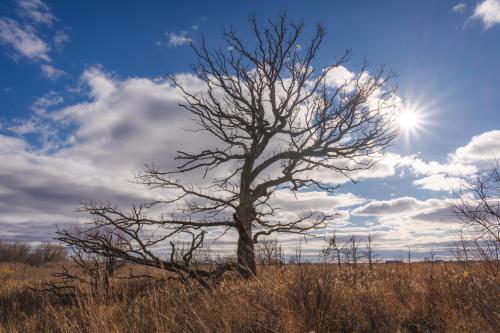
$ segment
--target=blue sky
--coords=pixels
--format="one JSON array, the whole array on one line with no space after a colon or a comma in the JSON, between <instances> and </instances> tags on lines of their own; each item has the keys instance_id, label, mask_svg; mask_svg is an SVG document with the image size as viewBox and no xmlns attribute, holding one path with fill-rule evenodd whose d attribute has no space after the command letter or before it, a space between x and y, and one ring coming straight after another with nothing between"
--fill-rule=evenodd
<instances>
[{"instance_id":1,"label":"blue sky","mask_svg":"<svg viewBox=\"0 0 500 333\"><path fill-rule=\"evenodd\" d=\"M0 3L0 186L0 225L6 238L42 241L50 238L54 223L65 224L85 221L85 217L74 213L80 201L96 197L126 204L152 195L132 186L126 180L145 163L153 161L169 166L171 154L178 141L171 136L185 122L176 115L176 99L165 85L165 75L190 72L189 64L195 60L188 42L198 43L202 33L210 46L221 46L220 32L224 26L232 26L250 41L247 19L254 12L262 22L285 10L292 19L303 19L306 24L305 42L316 22L324 23L328 35L313 66L325 66L350 48L354 56L345 68L356 73L365 57L374 68L381 64L398 75L393 81L406 108L412 107L422 120L419 128L405 138L399 137L379 167L371 173L358 175L361 182L355 185L347 184L339 190L338 197L315 192L303 200L324 200L324 208L343 211L344 217L336 227L341 234L372 232L378 235L381 251L413 245L424 253L432 247L440 248L453 241L457 227L446 205L451 202L458 177L482 170L500 155L500 42L500 0L464 1L197 1L170 2L162 1L137 2L69 1L7 0ZM144 121L162 107L168 109L164 127ZM198 147L194 140L187 145ZM315 249L323 245L313 242Z\"/></svg>"}]
</instances>

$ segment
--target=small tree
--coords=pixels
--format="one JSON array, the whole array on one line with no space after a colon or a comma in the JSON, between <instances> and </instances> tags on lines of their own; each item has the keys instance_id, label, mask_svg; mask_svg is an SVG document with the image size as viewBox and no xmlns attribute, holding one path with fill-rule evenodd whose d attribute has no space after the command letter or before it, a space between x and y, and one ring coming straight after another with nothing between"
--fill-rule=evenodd
<instances>
[{"instance_id":1,"label":"small tree","mask_svg":"<svg viewBox=\"0 0 500 333\"><path fill-rule=\"evenodd\" d=\"M68 291L73 291L77 289L79 284L85 285L89 287L94 296L99 297L103 297L105 301L109 300L111 284L111 280L120 268L124 266L125 262L113 252L107 251L104 245L98 252L90 245L99 239L99 244L107 244L115 250L126 251L125 245L126 235L118 233L113 229L90 225L86 228L76 227L58 232L61 240L67 244L70 252L70 258L76 269L71 269L64 265L61 272L56 272L51 275L57 279L43 283L44 289L41 291L49 291L63 296Z\"/></svg>"},{"instance_id":2,"label":"small tree","mask_svg":"<svg viewBox=\"0 0 500 333\"><path fill-rule=\"evenodd\" d=\"M334 231L332 236L329 241L328 245L323 251L325 258L336 261L337 263L338 268L340 269L342 261L342 255L345 244L340 244L335 231Z\"/></svg>"},{"instance_id":3,"label":"small tree","mask_svg":"<svg viewBox=\"0 0 500 333\"><path fill-rule=\"evenodd\" d=\"M262 239L257 245L257 255L261 264L264 265L279 265L283 264L285 260L283 250L281 245L277 239Z\"/></svg>"},{"instance_id":4,"label":"small tree","mask_svg":"<svg viewBox=\"0 0 500 333\"><path fill-rule=\"evenodd\" d=\"M372 235L368 234L365 244L365 252L364 254L368 262L370 271L372 271L373 267L373 264L376 260L376 256L374 251L375 249Z\"/></svg>"},{"instance_id":5,"label":"small tree","mask_svg":"<svg viewBox=\"0 0 500 333\"><path fill-rule=\"evenodd\" d=\"M500 269L500 264L499 260L500 252L500 168L498 164L485 173L479 173L472 178L468 178L464 179L459 201L453 207L456 214L463 221L463 230L460 231L460 242L457 246L457 255L466 263L471 255L476 259L483 260L491 265L488 266L497 274Z\"/></svg>"},{"instance_id":6,"label":"small tree","mask_svg":"<svg viewBox=\"0 0 500 333\"><path fill-rule=\"evenodd\" d=\"M303 48L297 47L304 29L303 22L289 22L285 14L261 28L254 16L250 16L250 28L254 38L254 44L245 40L232 29L222 32L226 47L210 51L203 38L199 46L192 45L199 62L193 65L193 73L204 89L193 91L174 76L171 82L184 94L184 102L180 105L191 114L199 128L218 140L217 147L194 152L179 151L177 157L181 163L176 171L164 171L150 165L136 181L151 188L169 189L178 194L173 200L160 200L134 207L130 213L108 204L89 202L82 209L91 213L96 224L115 228L133 239L124 250L114 249L98 240L80 244L90 251L102 252L102 247L119 258L205 279L213 280L226 270L237 269L242 276L248 277L256 273L254 245L264 236L280 233L289 233L305 235L328 224L332 216L313 210L293 220L280 220L276 218L277 207L271 202L276 189L287 188L295 192L309 185L332 192L337 186L324 182L320 173L338 173L354 181L353 173L371 167L376 161L376 157L397 134L392 125L391 112L394 107L393 91L383 88L391 77L381 69L369 74L365 63L359 72L337 85L330 84L329 77L349 59L349 51L329 66L315 69L313 61L325 36L324 27L318 24L309 43ZM179 260L174 256L162 258L153 250L158 243L187 235L193 239L192 248L200 248L207 229L223 232L230 229L235 231L237 265L226 265L211 271L193 266L189 261ZM207 187L184 183L176 175L199 171L211 185ZM175 203L177 210L169 216L152 217L149 210ZM163 233L149 233L152 228ZM61 239L68 240L63 231Z\"/></svg>"},{"instance_id":7,"label":"small tree","mask_svg":"<svg viewBox=\"0 0 500 333\"><path fill-rule=\"evenodd\" d=\"M27 262L33 266L39 266L46 263L58 262L62 262L66 259L67 253L66 249L62 246L58 244L44 243L33 250L30 255Z\"/></svg>"},{"instance_id":8,"label":"small tree","mask_svg":"<svg viewBox=\"0 0 500 333\"><path fill-rule=\"evenodd\" d=\"M358 261L360 259L359 252L359 247L357 241L356 235L352 235L349 240L348 242L348 246L345 253L347 257L351 259L347 261L352 263L353 268L356 272Z\"/></svg>"}]
</instances>

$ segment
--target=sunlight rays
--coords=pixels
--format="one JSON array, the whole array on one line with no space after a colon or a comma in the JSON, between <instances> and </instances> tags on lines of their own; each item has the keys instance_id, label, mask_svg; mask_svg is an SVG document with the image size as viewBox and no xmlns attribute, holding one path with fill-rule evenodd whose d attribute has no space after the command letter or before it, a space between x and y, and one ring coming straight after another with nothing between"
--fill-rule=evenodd
<instances>
[{"instance_id":1,"label":"sunlight rays","mask_svg":"<svg viewBox=\"0 0 500 333\"><path fill-rule=\"evenodd\" d=\"M428 116L428 109L419 103L409 101L402 104L396 116L396 122L399 129L400 135L404 140L406 144L409 144L411 140L418 140L420 135L429 130L430 123Z\"/></svg>"}]
</instances>

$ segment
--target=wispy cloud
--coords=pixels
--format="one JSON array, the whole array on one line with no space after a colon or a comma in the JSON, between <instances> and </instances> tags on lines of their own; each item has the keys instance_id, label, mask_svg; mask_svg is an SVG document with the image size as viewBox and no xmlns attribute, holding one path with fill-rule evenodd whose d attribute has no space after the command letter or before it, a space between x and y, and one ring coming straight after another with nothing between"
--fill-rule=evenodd
<instances>
[{"instance_id":1,"label":"wispy cloud","mask_svg":"<svg viewBox=\"0 0 500 333\"><path fill-rule=\"evenodd\" d=\"M497 24L500 24L500 0L485 0L479 4L475 7L474 12L470 19L481 21L486 31L492 27Z\"/></svg>"},{"instance_id":2,"label":"wispy cloud","mask_svg":"<svg viewBox=\"0 0 500 333\"><path fill-rule=\"evenodd\" d=\"M63 97L59 95L54 91L50 91L48 94L42 97L37 98L33 103L31 107L34 110L44 110L50 107L52 107L60 104L64 101Z\"/></svg>"},{"instance_id":3,"label":"wispy cloud","mask_svg":"<svg viewBox=\"0 0 500 333\"><path fill-rule=\"evenodd\" d=\"M193 42L193 38L191 37L187 31L182 31L179 33L171 32L165 33L166 38L164 39L155 41L156 46L162 46L177 47L190 44Z\"/></svg>"},{"instance_id":4,"label":"wispy cloud","mask_svg":"<svg viewBox=\"0 0 500 333\"><path fill-rule=\"evenodd\" d=\"M207 17L204 16L199 18L196 24L192 25L190 30L183 30L177 33L172 31L168 32L164 34L166 38L159 40L155 41L156 46L163 46L165 45L171 47L177 47L190 44L194 41L192 36L196 31L200 29L201 25L207 21Z\"/></svg>"},{"instance_id":5,"label":"wispy cloud","mask_svg":"<svg viewBox=\"0 0 500 333\"><path fill-rule=\"evenodd\" d=\"M64 71L54 67L53 65L49 64L42 64L41 67L42 74L47 78L53 80L55 80L59 78L64 75L65 75L65 72Z\"/></svg>"},{"instance_id":6,"label":"wispy cloud","mask_svg":"<svg viewBox=\"0 0 500 333\"><path fill-rule=\"evenodd\" d=\"M179 34L173 33L175 32L170 32L168 36L168 45L174 47L180 46L192 43L193 39L187 35L187 33L183 31Z\"/></svg>"},{"instance_id":7,"label":"wispy cloud","mask_svg":"<svg viewBox=\"0 0 500 333\"><path fill-rule=\"evenodd\" d=\"M18 8L21 16L23 16L35 22L35 23L44 24L51 26L56 19L56 18L50 9L48 5L40 0L18 0Z\"/></svg>"},{"instance_id":8,"label":"wispy cloud","mask_svg":"<svg viewBox=\"0 0 500 333\"><path fill-rule=\"evenodd\" d=\"M464 13L466 9L466 4L462 2L463 3L459 3L454 6L453 5L452 11L456 13Z\"/></svg>"},{"instance_id":9,"label":"wispy cloud","mask_svg":"<svg viewBox=\"0 0 500 333\"><path fill-rule=\"evenodd\" d=\"M61 51L65 43L66 44L70 39L69 34L66 29L61 29L63 30L59 30L54 34L53 39L53 44L55 49L59 51Z\"/></svg>"},{"instance_id":10,"label":"wispy cloud","mask_svg":"<svg viewBox=\"0 0 500 333\"><path fill-rule=\"evenodd\" d=\"M14 20L7 18L0 18L0 43L11 48L15 52L15 56L25 58L32 61L44 61L49 62L50 60L49 54L50 50L50 46L37 36L36 32L31 26L22 26Z\"/></svg>"},{"instance_id":11,"label":"wispy cloud","mask_svg":"<svg viewBox=\"0 0 500 333\"><path fill-rule=\"evenodd\" d=\"M54 34L52 43L41 37L39 31L40 25L52 26L57 19L52 12L49 6L40 0L19 0L17 3L17 12L19 16L17 20L10 17L0 17L0 44L7 48L14 59L25 59L34 63L39 63L42 75L49 79L54 80L64 75L64 71L55 67L52 63L51 51L56 50L61 50L63 44L69 40L69 36L65 30L59 30Z\"/></svg>"}]
</instances>

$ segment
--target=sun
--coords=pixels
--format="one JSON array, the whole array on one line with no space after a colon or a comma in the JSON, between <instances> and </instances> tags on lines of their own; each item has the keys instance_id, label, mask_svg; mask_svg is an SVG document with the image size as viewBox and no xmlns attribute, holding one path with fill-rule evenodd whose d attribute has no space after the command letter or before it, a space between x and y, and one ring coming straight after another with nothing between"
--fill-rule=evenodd
<instances>
[{"instance_id":1,"label":"sun","mask_svg":"<svg viewBox=\"0 0 500 333\"><path fill-rule=\"evenodd\" d=\"M395 117L395 125L399 128L399 132L401 136L405 141L408 145L412 140L418 139L420 135L424 133L428 133L429 122L428 115L425 108L417 103L408 103L402 106L396 114Z\"/></svg>"},{"instance_id":2,"label":"sun","mask_svg":"<svg viewBox=\"0 0 500 333\"><path fill-rule=\"evenodd\" d=\"M409 110L404 110L399 113L397 121L400 128L403 132L413 131L417 130L420 127L422 119L418 112L414 110L408 109Z\"/></svg>"}]
</instances>

